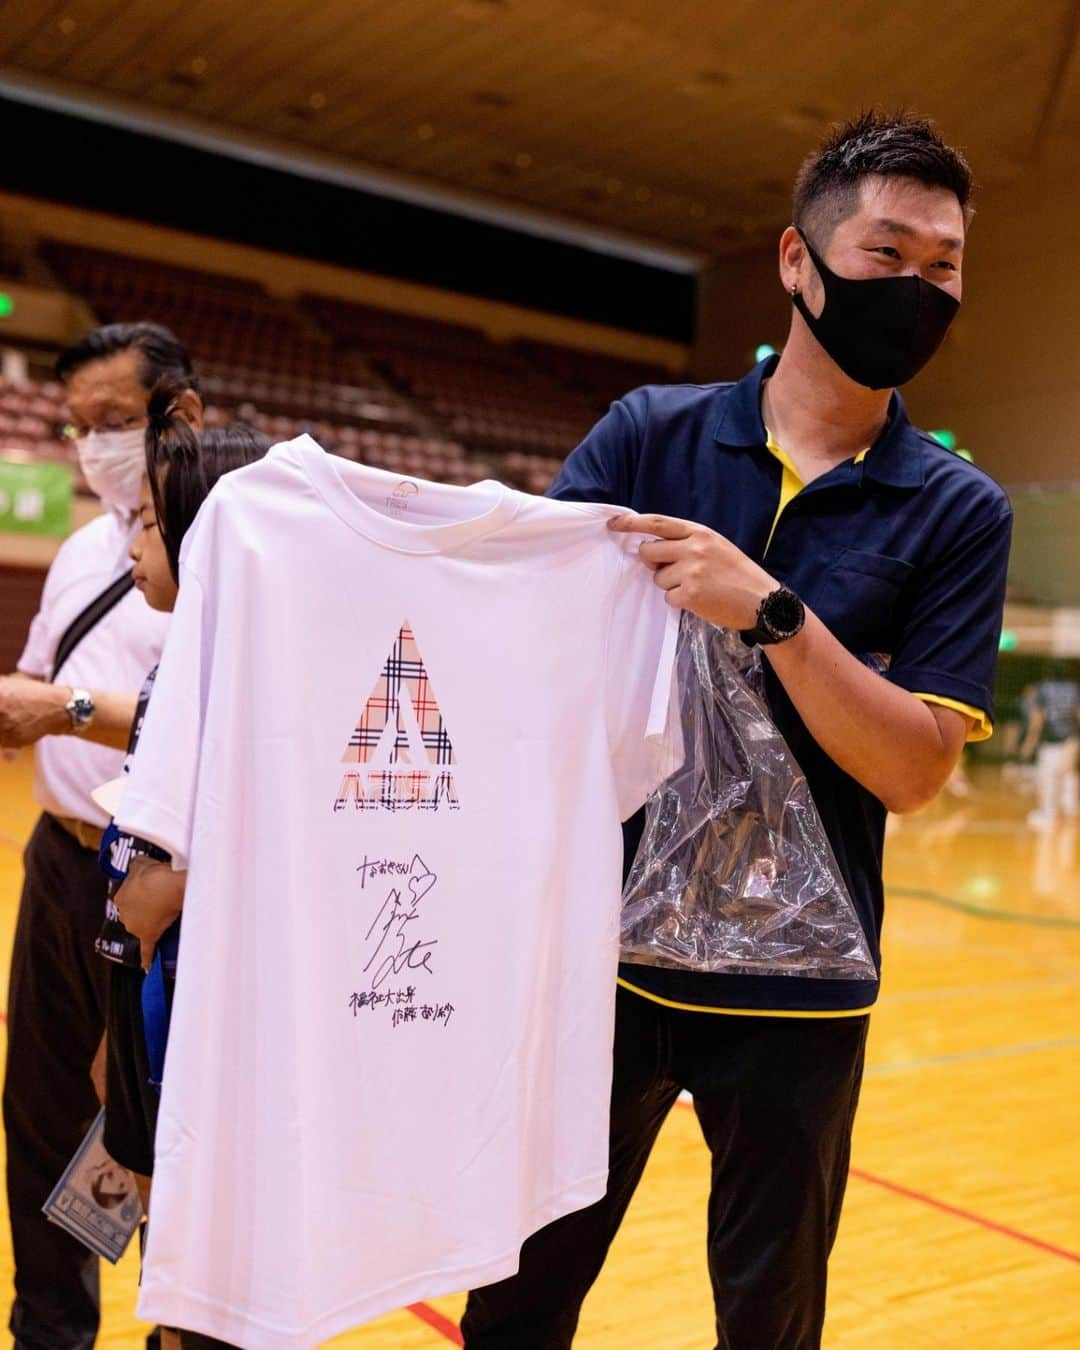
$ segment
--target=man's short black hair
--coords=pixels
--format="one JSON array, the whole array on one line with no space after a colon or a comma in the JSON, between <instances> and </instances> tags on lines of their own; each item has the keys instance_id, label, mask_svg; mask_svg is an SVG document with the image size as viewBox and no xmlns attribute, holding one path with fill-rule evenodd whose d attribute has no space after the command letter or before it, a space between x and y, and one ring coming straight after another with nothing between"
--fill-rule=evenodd
<instances>
[{"instance_id":1,"label":"man's short black hair","mask_svg":"<svg viewBox=\"0 0 1080 1350\"><path fill-rule=\"evenodd\" d=\"M835 227L857 211L862 179L874 175L910 178L931 187L943 187L955 193L967 222L971 215L972 170L961 152L943 142L930 120L904 113L889 116L870 110L852 121L834 126L820 145L802 164L795 179L792 220L798 228L809 231L819 248L827 244Z\"/></svg>"},{"instance_id":2,"label":"man's short black hair","mask_svg":"<svg viewBox=\"0 0 1080 1350\"><path fill-rule=\"evenodd\" d=\"M114 323L93 330L60 353L55 364L56 378L66 381L79 369L95 361L108 358L125 351L136 350L141 354L139 377L141 383L149 391L160 377L167 375L183 380L188 387L197 387L190 358L183 344L167 327L147 321L132 323Z\"/></svg>"}]
</instances>

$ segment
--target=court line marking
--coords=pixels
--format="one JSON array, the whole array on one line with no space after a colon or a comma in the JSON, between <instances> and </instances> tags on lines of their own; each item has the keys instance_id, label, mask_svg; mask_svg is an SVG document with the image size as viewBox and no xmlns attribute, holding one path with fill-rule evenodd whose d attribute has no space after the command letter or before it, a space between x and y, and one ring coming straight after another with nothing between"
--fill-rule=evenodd
<instances>
[{"instance_id":1,"label":"court line marking","mask_svg":"<svg viewBox=\"0 0 1080 1350\"><path fill-rule=\"evenodd\" d=\"M905 1198L913 1200L1028 1245L1076 1264L1080 1264L1080 1254L1074 1252L975 1213L858 1168L852 1167L849 1174L858 1179L880 1187Z\"/></svg>"},{"instance_id":2,"label":"court line marking","mask_svg":"<svg viewBox=\"0 0 1080 1350\"><path fill-rule=\"evenodd\" d=\"M1080 1254L1076 1253L973 1212L954 1205L923 1192L917 1191L859 1168L850 1167L849 1175L863 1181L880 1186L904 1198L913 1200L1030 1246L1080 1265ZM680 1094L677 1105L692 1108L692 1099L686 1101L686 1094Z\"/></svg>"},{"instance_id":3,"label":"court line marking","mask_svg":"<svg viewBox=\"0 0 1080 1350\"><path fill-rule=\"evenodd\" d=\"M426 1302L421 1302L408 1305L407 1310L420 1320L432 1328L447 1340L458 1346L464 1346L463 1338L457 1325Z\"/></svg>"},{"instance_id":4,"label":"court line marking","mask_svg":"<svg viewBox=\"0 0 1080 1350\"><path fill-rule=\"evenodd\" d=\"M1080 1046L1080 1037L1068 1037L1054 1040L957 1052L938 1056L868 1066L865 1070L866 1076L901 1072L953 1063L1011 1056Z\"/></svg>"},{"instance_id":5,"label":"court line marking","mask_svg":"<svg viewBox=\"0 0 1080 1350\"><path fill-rule=\"evenodd\" d=\"M981 906L933 891L907 887L887 885L885 893L930 902L980 918L1044 927L1057 927L1080 930L1080 919L1067 916L1030 914ZM21 852L26 844L5 833L0 833L0 844Z\"/></svg>"},{"instance_id":6,"label":"court line marking","mask_svg":"<svg viewBox=\"0 0 1080 1350\"><path fill-rule=\"evenodd\" d=\"M849 1175L867 1183L878 1186L904 1198L912 1200L1035 1248L1073 1263L1080 1264L1080 1255L1011 1227L861 1169L852 1167ZM408 1311L435 1330L448 1341L458 1346L464 1345L460 1330L453 1322L426 1303L409 1304ZM692 1103L680 1099L680 1105L688 1106Z\"/></svg>"},{"instance_id":7,"label":"court line marking","mask_svg":"<svg viewBox=\"0 0 1080 1350\"><path fill-rule=\"evenodd\" d=\"M849 1175L892 1192L1080 1265L1080 1255L938 1199L859 1169L851 1168ZM1028 915L978 906L929 891L903 887L887 887L889 893L932 902L982 918L1040 926L1080 928L1080 920L1059 916ZM865 1071L869 1074L880 1073L932 1064L1065 1047L1080 1042L1080 1038L1070 1038L1062 1041L970 1052L923 1061L912 1061L898 1065L872 1066ZM408 1310L453 1344L464 1345L460 1332L453 1322L426 1303L409 1305ZM24 845L5 834L0 834L0 844L21 850ZM679 1100L681 1106L692 1106L691 1102ZM0 1021L6 1022L6 1015L0 1012Z\"/></svg>"},{"instance_id":8,"label":"court line marking","mask_svg":"<svg viewBox=\"0 0 1080 1350\"><path fill-rule=\"evenodd\" d=\"M1028 914L982 906L940 894L932 890L886 885L886 894L927 901L980 918L1044 927L1055 927L1080 930L1080 919L1061 915L1050 915Z\"/></svg>"}]
</instances>

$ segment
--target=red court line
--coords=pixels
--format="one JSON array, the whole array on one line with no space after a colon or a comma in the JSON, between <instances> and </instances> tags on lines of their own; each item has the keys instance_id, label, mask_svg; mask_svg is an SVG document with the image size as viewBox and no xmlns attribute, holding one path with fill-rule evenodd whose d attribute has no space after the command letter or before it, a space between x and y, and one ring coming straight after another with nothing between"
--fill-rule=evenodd
<instances>
[{"instance_id":1,"label":"red court line","mask_svg":"<svg viewBox=\"0 0 1080 1350\"><path fill-rule=\"evenodd\" d=\"M457 1326L450 1320L426 1303L420 1302L408 1306L408 1311L438 1332L447 1340L457 1346L464 1346L462 1335Z\"/></svg>"},{"instance_id":2,"label":"red court line","mask_svg":"<svg viewBox=\"0 0 1080 1350\"><path fill-rule=\"evenodd\" d=\"M1071 1251L926 1194L856 1168L851 1168L849 1174L858 1179L933 1208L1076 1264L1080 1264L1080 1254ZM426 1303L409 1305L409 1311L455 1345L464 1346L461 1333L455 1324ZM9 836L0 834L0 845L21 849L22 845ZM0 1023L7 1023L6 1013L0 1011ZM679 1102L682 1106L692 1109L690 1102Z\"/></svg>"},{"instance_id":3,"label":"red court line","mask_svg":"<svg viewBox=\"0 0 1080 1350\"><path fill-rule=\"evenodd\" d=\"M907 1187L856 1168L850 1168L850 1175L862 1180L980 1226L1074 1263L1080 1264L1080 1255L1013 1228Z\"/></svg>"},{"instance_id":4,"label":"red court line","mask_svg":"<svg viewBox=\"0 0 1080 1350\"><path fill-rule=\"evenodd\" d=\"M931 1196L859 1169L851 1167L848 1174L858 1179L881 1187L905 1198L917 1201L944 1212L1074 1263L1080 1264L1080 1255L1023 1232ZM692 1109L692 1102L679 1101L679 1105L687 1109Z\"/></svg>"}]
</instances>

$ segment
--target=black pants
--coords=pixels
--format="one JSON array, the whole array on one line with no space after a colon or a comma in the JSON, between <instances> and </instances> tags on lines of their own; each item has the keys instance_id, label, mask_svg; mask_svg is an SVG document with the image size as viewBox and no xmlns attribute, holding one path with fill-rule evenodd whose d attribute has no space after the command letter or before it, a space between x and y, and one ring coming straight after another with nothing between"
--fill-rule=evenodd
<instances>
[{"instance_id":1,"label":"black pants","mask_svg":"<svg viewBox=\"0 0 1080 1350\"><path fill-rule=\"evenodd\" d=\"M143 970L110 963L108 971L106 1085L106 1109L104 1144L110 1156L123 1166L144 1176L152 1176L154 1162L154 1144L160 1092L150 1084L151 1070L146 1046L142 1006Z\"/></svg>"},{"instance_id":2,"label":"black pants","mask_svg":"<svg viewBox=\"0 0 1080 1350\"><path fill-rule=\"evenodd\" d=\"M89 1072L104 1029L107 964L93 949L104 915L106 884L93 851L83 848L48 815L40 817L24 854L25 874L11 962L8 1011L8 1045L3 1111L7 1140L7 1188L15 1267L15 1298L9 1323L16 1350L86 1350L94 1344L99 1322L98 1257L42 1215L41 1209L99 1110Z\"/></svg>"},{"instance_id":3,"label":"black pants","mask_svg":"<svg viewBox=\"0 0 1080 1350\"><path fill-rule=\"evenodd\" d=\"M462 1326L466 1350L562 1350L572 1344L582 1302L596 1278L646 1164L660 1127L684 1088L693 1094L697 1117L713 1160L706 1250L715 1301L717 1350L817 1350L824 1318L827 1258L836 1235L848 1168L851 1131L860 1085L868 1018L802 1019L742 1017L672 1010L620 989L617 1004L609 1185L604 1199L543 1229L524 1243L518 1275L470 1294ZM658 1343L659 1329L642 1328L641 1345Z\"/></svg>"}]
</instances>

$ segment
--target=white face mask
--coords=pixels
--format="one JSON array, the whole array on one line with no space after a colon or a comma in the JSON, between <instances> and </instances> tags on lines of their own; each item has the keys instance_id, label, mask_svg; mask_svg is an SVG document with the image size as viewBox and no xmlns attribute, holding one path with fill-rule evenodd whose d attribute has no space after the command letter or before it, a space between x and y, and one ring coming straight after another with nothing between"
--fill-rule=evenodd
<instances>
[{"instance_id":1,"label":"white face mask","mask_svg":"<svg viewBox=\"0 0 1080 1350\"><path fill-rule=\"evenodd\" d=\"M144 427L121 431L93 431L75 440L81 470L91 490L107 507L133 514L139 508L142 480L145 473L145 449L146 433Z\"/></svg>"}]
</instances>

